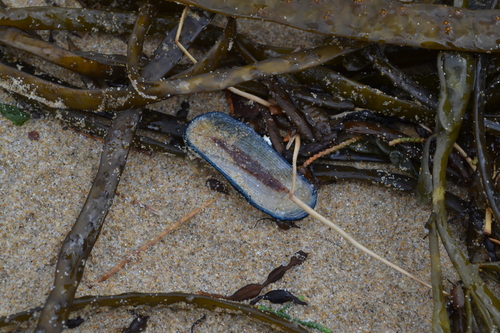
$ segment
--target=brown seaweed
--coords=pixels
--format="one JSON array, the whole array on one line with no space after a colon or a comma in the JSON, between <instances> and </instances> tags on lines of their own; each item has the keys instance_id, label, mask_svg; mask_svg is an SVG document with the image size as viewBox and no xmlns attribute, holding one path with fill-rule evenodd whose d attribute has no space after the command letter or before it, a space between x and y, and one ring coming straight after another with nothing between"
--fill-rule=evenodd
<instances>
[{"instance_id":1,"label":"brown seaweed","mask_svg":"<svg viewBox=\"0 0 500 333\"><path fill-rule=\"evenodd\" d=\"M40 332L48 332L61 331L63 322L68 319L69 309L73 301L76 291L84 272L85 263L98 237L108 211L111 206L120 177L125 165L130 146L141 112L133 109L119 114L115 119L106 139L101 159L100 167L98 171L86 202L76 222L63 243L60 252L53 286L40 316L36 330Z\"/></svg>"},{"instance_id":2,"label":"brown seaweed","mask_svg":"<svg viewBox=\"0 0 500 333\"><path fill-rule=\"evenodd\" d=\"M264 124L278 150L283 150L281 133L299 129L308 141L303 147L302 156L309 156L354 133L364 137L354 151L345 150L330 159L359 160L363 158L385 163L391 161L413 172L421 170L419 184L413 176L395 174L378 170L360 170L353 167L313 163L311 173L322 183L338 180L362 180L407 191L418 191L434 208L428 223L435 307L433 320L435 331L464 326L494 329L500 325L500 302L486 282L498 282L499 262L478 262L474 260L479 251L487 252L491 260L497 259L495 240L499 239L499 178L492 162L497 160L500 130L495 109L500 93L498 65L500 10L468 9L418 2L406 3L390 0L339 1L332 10L330 1L245 1L180 0L185 3L206 9L190 7L180 43L207 51L197 65L190 67L177 64L182 54L173 44L181 6L166 14L162 4L140 6L129 1L121 2L123 11L109 10L110 1L100 1L100 9L76 9L51 7L29 8L5 8L0 1L0 42L9 49L0 55L0 85L24 104L45 112L57 112L72 127L98 136L113 132L106 117L125 116L133 109L176 95L219 90L238 84L262 97L273 96L284 107L283 96L288 104L284 109L292 122L267 110L259 110L253 120ZM236 36L236 19L228 19L225 29L211 26L212 12L272 21L314 32L357 39L362 42L351 43L341 39L330 45L328 41L316 48L297 51L272 45L257 45L244 36ZM130 34L127 61L114 56L61 47L51 40L40 39L29 30L62 30L119 35ZM49 316L57 317L56 326L60 330L70 310L81 303L73 296L84 266L68 261L62 248L56 279L64 272L72 276L61 280L71 287L56 286L55 291L62 291L60 297L49 296L39 326L48 327ZM424 123L428 128L437 123L435 133L423 145L404 140L395 148L389 148L386 141L396 139L414 140L379 118L355 119L330 115L352 110L356 107ZM449 53L440 56L439 75L430 72L432 82L441 81L440 104L431 98L417 71L421 64L407 55L417 50L412 47L493 53L489 55ZM78 88L60 78L49 77L39 69L11 58L17 53L15 49L41 56L43 60L92 79L101 88ZM456 287L451 292L460 300L453 308L460 316L448 315L445 308L438 245L441 239L463 282L463 289ZM225 303L203 297L168 294L160 301L153 295L125 295L117 300L155 303L181 301L198 303L208 307L226 307ZM144 111L144 120L139 126L178 137L185 123L150 111ZM472 242L482 244L469 249L469 257L461 251L460 237L451 233L448 224L459 221L475 232ZM272 272L264 283L248 285L229 297L248 299L260 293L264 286L280 278L286 269L281 266ZM169 145L144 136L135 136L134 144L154 150L179 154L185 153L174 139ZM467 202L444 190L446 180L454 180L471 185L473 197ZM345 56L353 52L358 62L364 53L377 69L389 78L389 83L406 92L403 98L366 65L347 61ZM150 59L143 56L142 44L148 34L160 33L163 41ZM477 155L477 164L464 166L465 159L451 150L457 140L471 156ZM490 235L483 235L484 208L493 210L493 226ZM117 179L105 184L97 182L93 186L107 186L105 196L112 198ZM93 237L82 240L86 245L94 242L104 216L90 233ZM426 51L425 65L435 65L436 52ZM102 305L114 304L114 298L97 297L92 299ZM382 52L380 45L369 45L365 42L402 45L385 47L388 52ZM446 209L458 212L453 220L447 220ZM277 299L293 299L296 296L277 293ZM404 62L415 63L416 67L401 69ZM249 80L262 79L270 89ZM83 259L90 251L91 245L78 255ZM235 38L238 54L230 50ZM231 309L248 310L244 307L228 305ZM477 182L471 174L477 166ZM1 318L0 326L6 325L7 318ZM90 114L97 110L108 114ZM56 108L49 111L43 104Z\"/></svg>"},{"instance_id":3,"label":"brown seaweed","mask_svg":"<svg viewBox=\"0 0 500 333\"><path fill-rule=\"evenodd\" d=\"M386 43L436 49L484 52L500 51L498 36L500 10L471 10L442 5L415 3L407 4L394 0L364 0L354 1L348 0L336 1L334 9L329 0L310 1L287 1L255 0L251 1L227 0L222 2L217 0L181 0L177 2L196 6L222 14L271 21L314 32L358 39L378 43Z\"/></svg>"}]
</instances>

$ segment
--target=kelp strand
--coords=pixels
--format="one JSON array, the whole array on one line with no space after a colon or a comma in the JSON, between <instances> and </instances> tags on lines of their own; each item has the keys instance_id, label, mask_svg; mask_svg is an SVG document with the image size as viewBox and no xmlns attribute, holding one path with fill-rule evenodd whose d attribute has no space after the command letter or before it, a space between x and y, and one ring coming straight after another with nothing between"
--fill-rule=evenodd
<instances>
[{"instance_id":1,"label":"kelp strand","mask_svg":"<svg viewBox=\"0 0 500 333\"><path fill-rule=\"evenodd\" d=\"M427 223L427 227L429 231L429 245L431 264L431 277L432 287L433 309L432 319L433 325L433 333L441 333L450 332L450 321L447 313L446 302L444 295L444 289L442 283L442 275L439 245L439 239L437 230L435 224L435 214L432 213Z\"/></svg>"},{"instance_id":2,"label":"kelp strand","mask_svg":"<svg viewBox=\"0 0 500 333\"><path fill-rule=\"evenodd\" d=\"M148 306L169 305L183 303L212 311L219 309L230 313L243 314L264 323L278 327L286 332L295 333L307 333L308 331L298 325L273 314L260 311L256 307L234 302L212 298L205 296L193 294L179 293L128 293L116 295L100 296L86 296L74 299L70 307L70 311L73 312L84 308L88 306L111 307L140 306ZM33 317L35 313L41 311L41 307L32 309L5 317L0 317L0 328L5 327L14 323L21 323L27 321Z\"/></svg>"},{"instance_id":3,"label":"kelp strand","mask_svg":"<svg viewBox=\"0 0 500 333\"><path fill-rule=\"evenodd\" d=\"M481 314L483 320L489 331L497 330L500 325L500 302L494 294L481 278L477 266L471 264L466 257L458 247L448 227L445 204L446 168L448 158L459 132L472 88L474 73L473 59L470 55L454 53L440 54L438 67L441 84L440 100L437 117L436 144L433 169L433 191L432 196L433 210L436 215L436 226L444 246L465 287L470 293L471 298Z\"/></svg>"},{"instance_id":4,"label":"kelp strand","mask_svg":"<svg viewBox=\"0 0 500 333\"><path fill-rule=\"evenodd\" d=\"M140 73L139 63L139 59L143 51L144 40L149 29L152 23L153 18L156 13L156 7L148 2L147 2L141 6L139 10L136 22L128 40L127 55L127 63L128 75L131 83L140 94L144 89L142 84L143 80Z\"/></svg>"},{"instance_id":5,"label":"kelp strand","mask_svg":"<svg viewBox=\"0 0 500 333\"><path fill-rule=\"evenodd\" d=\"M169 72L173 67L181 58L184 55L181 49L175 44L175 39L179 26L176 26L169 31L156 49L151 58L142 70L142 75L146 81L155 81L160 79ZM198 36L208 25L214 17L213 13L206 12L199 9L194 8L188 10L187 14L182 26L182 32L180 36L179 41L185 48L189 48L190 46Z\"/></svg>"},{"instance_id":6,"label":"kelp strand","mask_svg":"<svg viewBox=\"0 0 500 333\"><path fill-rule=\"evenodd\" d=\"M96 138L104 138L109 131L110 126L104 122L107 119L102 119L93 115L92 116L84 112L73 110L52 110L58 119L59 119L73 129ZM144 135L140 135L136 134L133 139L131 147L152 152L164 153L176 155L185 155L184 144L181 139L171 138L165 142L154 139ZM167 125L166 120L160 120L156 126L161 126L166 128L158 128L158 132L165 133L165 131L173 132L175 133L166 133L174 135L177 134L175 128L168 128L172 126L168 124ZM141 122L138 126L145 129L148 125ZM143 111L143 118L151 112Z\"/></svg>"},{"instance_id":7,"label":"kelp strand","mask_svg":"<svg viewBox=\"0 0 500 333\"><path fill-rule=\"evenodd\" d=\"M318 66L295 74L298 78L306 84L313 84L319 86L325 91L335 96L339 96L352 101L356 106L376 111L386 115L393 116L425 122L428 120L433 113L431 110L411 102L396 98L392 96L385 94L378 90L350 79L331 69L322 66Z\"/></svg>"},{"instance_id":8,"label":"kelp strand","mask_svg":"<svg viewBox=\"0 0 500 333\"><path fill-rule=\"evenodd\" d=\"M54 44L33 37L16 28L10 27L0 27L0 43L30 53L55 64L78 73L83 74L96 79L111 79L123 76L124 72L122 67L114 66L86 57L71 52Z\"/></svg>"},{"instance_id":9,"label":"kelp strand","mask_svg":"<svg viewBox=\"0 0 500 333\"><path fill-rule=\"evenodd\" d=\"M496 221L500 221L500 210L498 196L494 188L494 182L492 178L492 168L487 147L485 126L484 107L485 102L484 94L487 65L487 57L483 56L478 58L477 63L476 70L479 71L476 78L473 95L473 105L472 112L474 123L474 137L476 145L477 154L479 177L481 188L486 197L488 204L492 211Z\"/></svg>"},{"instance_id":10,"label":"kelp strand","mask_svg":"<svg viewBox=\"0 0 500 333\"><path fill-rule=\"evenodd\" d=\"M82 8L40 7L29 7L25 8L8 8L0 10L0 26L13 27L26 30L59 30L82 31L94 32L98 31L111 34L120 34L131 31L137 18L137 14L126 13L117 11L101 10ZM153 32L169 30L178 24L178 19L175 17L160 17L152 28Z\"/></svg>"},{"instance_id":11,"label":"kelp strand","mask_svg":"<svg viewBox=\"0 0 500 333\"><path fill-rule=\"evenodd\" d=\"M139 107L158 100L167 98L174 94L187 94L200 92L221 90L239 83L271 75L303 70L318 65L350 51L337 45L319 47L311 50L295 52L278 58L270 59L253 64L222 71L202 74L192 77L144 83L149 86L140 94L131 87L123 87L99 89L76 89L53 83L1 63L0 64L0 86L13 92L19 93L54 108L66 108L92 110L102 110L113 111L122 110L132 107Z\"/></svg>"},{"instance_id":12,"label":"kelp strand","mask_svg":"<svg viewBox=\"0 0 500 333\"><path fill-rule=\"evenodd\" d=\"M492 52L500 51L498 33L500 25L500 10L471 10L441 5L415 3L407 4L394 0L337 0L334 7L330 0L305 1L290 1L254 0L247 1L233 0L177 0L177 2L195 6L226 15L272 21L308 31L363 40L378 43L385 43L446 50L457 50L481 52Z\"/></svg>"},{"instance_id":13,"label":"kelp strand","mask_svg":"<svg viewBox=\"0 0 500 333\"><path fill-rule=\"evenodd\" d=\"M131 142L140 117L140 111L134 110L127 110L117 115L106 138L101 157L100 165L86 201L75 223L63 242L56 267L54 284L44 306L37 325L36 332L60 332L63 328L63 322L68 319L69 307L72 303L78 286L83 275L86 261L98 237L108 211L111 206L120 177L125 165Z\"/></svg>"},{"instance_id":14,"label":"kelp strand","mask_svg":"<svg viewBox=\"0 0 500 333\"><path fill-rule=\"evenodd\" d=\"M209 72L217 69L226 57L231 48L237 33L237 26L236 19L228 17L226 26L222 32L222 33L215 43L204 56L204 57L186 71L177 74L176 77L191 76Z\"/></svg>"},{"instance_id":15,"label":"kelp strand","mask_svg":"<svg viewBox=\"0 0 500 333\"><path fill-rule=\"evenodd\" d=\"M381 45L372 45L372 46L365 48L363 54L372 62L374 67L378 70L396 86L409 94L415 100L421 103L430 109L437 109L437 99L432 97L432 94L416 83L413 79L398 68L395 67L387 58L380 46Z\"/></svg>"}]
</instances>

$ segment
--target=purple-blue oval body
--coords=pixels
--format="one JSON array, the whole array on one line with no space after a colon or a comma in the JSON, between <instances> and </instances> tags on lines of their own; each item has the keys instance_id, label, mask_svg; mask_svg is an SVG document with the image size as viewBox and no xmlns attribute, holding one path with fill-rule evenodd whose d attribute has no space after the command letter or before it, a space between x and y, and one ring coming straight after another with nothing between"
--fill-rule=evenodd
<instances>
[{"instance_id":1,"label":"purple-blue oval body","mask_svg":"<svg viewBox=\"0 0 500 333\"><path fill-rule=\"evenodd\" d=\"M306 217L308 214L289 199L292 180L292 166L259 136L255 131L245 124L232 118L226 114L218 112L209 112L194 118L188 126L185 133L185 140L188 146L206 160L227 178L230 183L255 207L280 220L296 220ZM317 196L316 188L298 173L294 195L313 208L316 204Z\"/></svg>"}]
</instances>

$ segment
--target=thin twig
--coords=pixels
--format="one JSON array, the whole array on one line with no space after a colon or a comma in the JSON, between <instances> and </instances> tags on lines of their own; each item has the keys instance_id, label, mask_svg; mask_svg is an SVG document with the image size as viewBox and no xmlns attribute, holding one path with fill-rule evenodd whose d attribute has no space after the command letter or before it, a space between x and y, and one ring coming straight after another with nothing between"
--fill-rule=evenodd
<instances>
[{"instance_id":1,"label":"thin twig","mask_svg":"<svg viewBox=\"0 0 500 333\"><path fill-rule=\"evenodd\" d=\"M296 182L297 168L297 160L300 148L301 139L299 134L298 134L294 136L295 143L294 152L293 150L292 169L292 180L291 193L293 194L295 191Z\"/></svg>"},{"instance_id":2,"label":"thin twig","mask_svg":"<svg viewBox=\"0 0 500 333\"><path fill-rule=\"evenodd\" d=\"M417 277L400 267L394 264L367 248L357 241L334 223L329 220L318 213L313 209L308 206L308 205L292 194L291 193L289 197L291 201L292 201L313 217L320 221L325 225L331 228L345 239L354 246L366 254L379 261L383 263L397 271L407 276L425 286L432 289L431 285L423 280Z\"/></svg>"},{"instance_id":3,"label":"thin twig","mask_svg":"<svg viewBox=\"0 0 500 333\"><path fill-rule=\"evenodd\" d=\"M216 199L216 198L210 200L200 207L197 208L186 215L164 230L154 238L142 246L138 249L127 254L125 259L124 259L119 263L99 278L95 283L100 283L105 281L125 267L129 263L133 261L133 258L139 256L140 254L156 244L163 238L170 233L177 229L183 224L189 220L197 214L202 210L212 204Z\"/></svg>"},{"instance_id":4,"label":"thin twig","mask_svg":"<svg viewBox=\"0 0 500 333\"><path fill-rule=\"evenodd\" d=\"M338 226L317 212L316 211L294 195L293 190L296 176L296 172L293 172L292 189L289 194L289 199L300 207L305 211L325 225L331 228L354 246L366 254L377 260L378 260L397 271L405 275L431 289L433 287L428 283L382 257L360 243ZM342 148L360 139L361 135L348 140L338 145L328 149L314 156L304 163L303 167L307 167L311 163L318 157L314 158L315 156L328 154L334 151ZM296 143L293 162L293 169L296 170L296 159L295 155L300 147L300 140L297 146L297 141Z\"/></svg>"},{"instance_id":5,"label":"thin twig","mask_svg":"<svg viewBox=\"0 0 500 333\"><path fill-rule=\"evenodd\" d=\"M304 168L306 168L316 160L319 159L319 158L337 151L346 147L353 143L358 142L361 138L361 136L357 136L355 137L347 140L337 145L327 149L314 155L307 160L306 160L302 166Z\"/></svg>"}]
</instances>

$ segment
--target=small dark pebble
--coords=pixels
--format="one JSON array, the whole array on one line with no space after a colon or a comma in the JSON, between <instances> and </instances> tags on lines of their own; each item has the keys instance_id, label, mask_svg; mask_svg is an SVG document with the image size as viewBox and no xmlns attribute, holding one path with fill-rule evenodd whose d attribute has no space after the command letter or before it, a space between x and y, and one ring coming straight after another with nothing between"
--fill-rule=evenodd
<instances>
[{"instance_id":1,"label":"small dark pebble","mask_svg":"<svg viewBox=\"0 0 500 333\"><path fill-rule=\"evenodd\" d=\"M229 194L229 192L227 188L223 183L216 179L212 178L211 178L206 181L206 184L211 190L216 191L220 193L227 194Z\"/></svg>"},{"instance_id":2,"label":"small dark pebble","mask_svg":"<svg viewBox=\"0 0 500 333\"><path fill-rule=\"evenodd\" d=\"M273 218L263 218L256 221L259 222L264 220L268 220L274 222L280 229L284 230L288 230L292 228L301 228L293 221L286 221Z\"/></svg>"},{"instance_id":3,"label":"small dark pebble","mask_svg":"<svg viewBox=\"0 0 500 333\"><path fill-rule=\"evenodd\" d=\"M289 292L285 290L274 290L262 295L257 297L250 302L251 305L255 304L261 300L263 300L261 299L267 300L274 304L283 304L288 302L292 302L296 304L303 305L308 305L307 303L301 300Z\"/></svg>"},{"instance_id":4,"label":"small dark pebble","mask_svg":"<svg viewBox=\"0 0 500 333\"><path fill-rule=\"evenodd\" d=\"M38 131L34 130L28 133L28 138L33 141L38 141L40 139L40 135Z\"/></svg>"},{"instance_id":5,"label":"small dark pebble","mask_svg":"<svg viewBox=\"0 0 500 333\"><path fill-rule=\"evenodd\" d=\"M72 329L78 327L84 322L84 319L79 316L78 317L66 320L64 324L67 327L65 328Z\"/></svg>"},{"instance_id":6,"label":"small dark pebble","mask_svg":"<svg viewBox=\"0 0 500 333\"><path fill-rule=\"evenodd\" d=\"M143 332L146 330L147 326L147 322L150 317L146 316L138 315L131 323L128 328L122 330L123 333L134 333Z\"/></svg>"}]
</instances>

